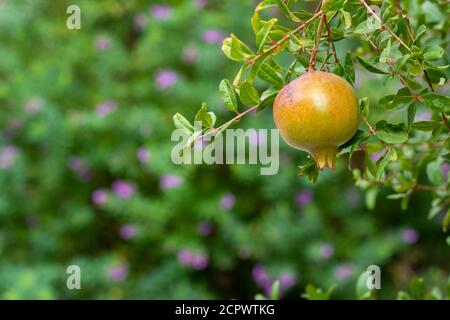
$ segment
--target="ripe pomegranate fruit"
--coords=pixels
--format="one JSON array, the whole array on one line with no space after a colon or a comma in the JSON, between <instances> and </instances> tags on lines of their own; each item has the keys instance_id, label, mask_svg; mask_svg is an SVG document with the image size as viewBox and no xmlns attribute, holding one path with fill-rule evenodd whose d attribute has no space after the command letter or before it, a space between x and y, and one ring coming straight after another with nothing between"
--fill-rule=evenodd
<instances>
[{"instance_id":1,"label":"ripe pomegranate fruit","mask_svg":"<svg viewBox=\"0 0 450 320\"><path fill-rule=\"evenodd\" d=\"M295 148L309 152L321 170L326 165L331 169L335 169L335 159L338 147L348 141L356 132L360 122L358 99L352 86L344 79L334 74L320 71L310 71L297 78L282 89L274 100L273 113L275 123L286 143Z\"/></svg>"}]
</instances>

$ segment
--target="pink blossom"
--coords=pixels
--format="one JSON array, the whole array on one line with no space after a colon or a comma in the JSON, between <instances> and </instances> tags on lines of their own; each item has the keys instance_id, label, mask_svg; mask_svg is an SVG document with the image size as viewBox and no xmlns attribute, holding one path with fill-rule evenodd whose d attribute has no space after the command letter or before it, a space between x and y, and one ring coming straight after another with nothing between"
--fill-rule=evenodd
<instances>
[{"instance_id":1,"label":"pink blossom","mask_svg":"<svg viewBox=\"0 0 450 320\"><path fill-rule=\"evenodd\" d=\"M96 37L94 43L94 47L99 51L105 51L109 50L111 45L111 41L109 37L102 35Z\"/></svg>"},{"instance_id":2,"label":"pink blossom","mask_svg":"<svg viewBox=\"0 0 450 320\"><path fill-rule=\"evenodd\" d=\"M165 175L160 178L160 187L163 189L170 189L177 188L181 186L183 182L183 179L180 177L176 175L172 174L167 174L169 175Z\"/></svg>"},{"instance_id":3,"label":"pink blossom","mask_svg":"<svg viewBox=\"0 0 450 320\"><path fill-rule=\"evenodd\" d=\"M127 240L134 238L136 234L136 226L132 224L126 224L122 226L119 231L119 234L122 239Z\"/></svg>"},{"instance_id":4,"label":"pink blossom","mask_svg":"<svg viewBox=\"0 0 450 320\"><path fill-rule=\"evenodd\" d=\"M297 204L300 206L305 206L311 203L313 199L313 194L311 190L306 189L304 190L300 190L302 191L298 192L295 199Z\"/></svg>"},{"instance_id":5,"label":"pink blossom","mask_svg":"<svg viewBox=\"0 0 450 320\"><path fill-rule=\"evenodd\" d=\"M134 16L134 26L135 30L140 31L144 29L147 24L147 16L143 13L139 13Z\"/></svg>"},{"instance_id":6,"label":"pink blossom","mask_svg":"<svg viewBox=\"0 0 450 320\"><path fill-rule=\"evenodd\" d=\"M27 112L31 114L31 113L35 113L41 110L43 103L42 99L38 98L39 97L35 97L26 101L24 107Z\"/></svg>"},{"instance_id":7,"label":"pink blossom","mask_svg":"<svg viewBox=\"0 0 450 320\"><path fill-rule=\"evenodd\" d=\"M18 150L16 146L11 145L7 145L0 149L0 169L7 169L9 168L13 165L18 154Z\"/></svg>"},{"instance_id":8,"label":"pink blossom","mask_svg":"<svg viewBox=\"0 0 450 320\"><path fill-rule=\"evenodd\" d=\"M95 113L99 116L105 116L113 112L117 109L117 104L115 101L109 100L97 105L95 109Z\"/></svg>"},{"instance_id":9,"label":"pink blossom","mask_svg":"<svg viewBox=\"0 0 450 320\"><path fill-rule=\"evenodd\" d=\"M105 204L107 200L108 194L106 190L102 189L96 189L92 194L92 200L95 205L99 206Z\"/></svg>"},{"instance_id":10,"label":"pink blossom","mask_svg":"<svg viewBox=\"0 0 450 320\"><path fill-rule=\"evenodd\" d=\"M71 156L68 161L68 164L71 170L77 174L81 179L85 181L89 181L91 179L92 175L92 174L85 160L79 157L75 156Z\"/></svg>"},{"instance_id":11,"label":"pink blossom","mask_svg":"<svg viewBox=\"0 0 450 320\"><path fill-rule=\"evenodd\" d=\"M202 35L202 38L205 43L212 44L221 44L226 37L226 36L222 31L214 29L208 29L204 31Z\"/></svg>"},{"instance_id":12,"label":"pink blossom","mask_svg":"<svg viewBox=\"0 0 450 320\"><path fill-rule=\"evenodd\" d=\"M235 197L234 195L230 193L225 193L220 199L220 206L225 210L229 210L234 206L235 202Z\"/></svg>"},{"instance_id":13,"label":"pink blossom","mask_svg":"<svg viewBox=\"0 0 450 320\"><path fill-rule=\"evenodd\" d=\"M161 70L156 73L155 80L156 85L159 89L164 90L169 88L176 84L176 83L178 79L178 75L175 71L169 70Z\"/></svg>"},{"instance_id":14,"label":"pink blossom","mask_svg":"<svg viewBox=\"0 0 450 320\"><path fill-rule=\"evenodd\" d=\"M124 265L122 264L117 266L109 268L107 271L107 273L111 280L116 281L122 281L126 279L128 274L128 268Z\"/></svg>"},{"instance_id":15,"label":"pink blossom","mask_svg":"<svg viewBox=\"0 0 450 320\"><path fill-rule=\"evenodd\" d=\"M323 243L319 248L319 254L321 258L326 259L330 258L333 255L334 251L334 247L332 244L328 243Z\"/></svg>"},{"instance_id":16,"label":"pink blossom","mask_svg":"<svg viewBox=\"0 0 450 320\"><path fill-rule=\"evenodd\" d=\"M118 198L125 199L129 198L133 196L136 190L136 188L134 184L130 182L123 180L116 180L112 185L112 189Z\"/></svg>"},{"instance_id":17,"label":"pink blossom","mask_svg":"<svg viewBox=\"0 0 450 320\"><path fill-rule=\"evenodd\" d=\"M209 0L193 0L194 5L198 8L203 8L207 5L208 1Z\"/></svg>"},{"instance_id":18,"label":"pink blossom","mask_svg":"<svg viewBox=\"0 0 450 320\"><path fill-rule=\"evenodd\" d=\"M169 19L172 15L172 8L168 6L158 5L154 5L150 8L150 12L152 16L159 20L165 20Z\"/></svg>"},{"instance_id":19,"label":"pink blossom","mask_svg":"<svg viewBox=\"0 0 450 320\"><path fill-rule=\"evenodd\" d=\"M344 263L339 265L334 269L334 273L337 278L343 280L347 278L352 275L354 268L352 264L350 263Z\"/></svg>"},{"instance_id":20,"label":"pink blossom","mask_svg":"<svg viewBox=\"0 0 450 320\"><path fill-rule=\"evenodd\" d=\"M139 162L140 161L142 163L147 163L150 158L150 152L147 148L143 147L140 147L136 152L136 156Z\"/></svg>"},{"instance_id":21,"label":"pink blossom","mask_svg":"<svg viewBox=\"0 0 450 320\"><path fill-rule=\"evenodd\" d=\"M418 233L415 229L409 228L402 230L402 240L407 244L413 244L417 242L419 238L419 234Z\"/></svg>"},{"instance_id":22,"label":"pink blossom","mask_svg":"<svg viewBox=\"0 0 450 320\"><path fill-rule=\"evenodd\" d=\"M183 50L183 60L188 63L192 63L196 61L198 57L198 51L196 47L194 45L190 44Z\"/></svg>"}]
</instances>

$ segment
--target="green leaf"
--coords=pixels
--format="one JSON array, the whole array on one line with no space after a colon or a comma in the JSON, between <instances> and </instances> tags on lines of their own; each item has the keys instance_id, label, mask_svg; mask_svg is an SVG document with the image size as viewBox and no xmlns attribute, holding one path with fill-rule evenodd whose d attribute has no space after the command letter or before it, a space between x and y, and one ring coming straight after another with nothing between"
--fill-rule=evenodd
<instances>
[{"instance_id":1,"label":"green leaf","mask_svg":"<svg viewBox=\"0 0 450 320\"><path fill-rule=\"evenodd\" d=\"M328 288L326 292L325 292L320 288L315 288L312 284L308 284L305 289L305 293L301 296L309 300L329 300L333 291L337 285L333 285Z\"/></svg>"},{"instance_id":2,"label":"green leaf","mask_svg":"<svg viewBox=\"0 0 450 320\"><path fill-rule=\"evenodd\" d=\"M258 71L258 77L263 80L279 88L284 86L284 81L282 76L277 72L271 66L267 64L263 64Z\"/></svg>"},{"instance_id":3,"label":"green leaf","mask_svg":"<svg viewBox=\"0 0 450 320\"><path fill-rule=\"evenodd\" d=\"M273 283L271 290L271 300L277 300L279 299L280 287L280 282L281 281L277 280Z\"/></svg>"},{"instance_id":4,"label":"green leaf","mask_svg":"<svg viewBox=\"0 0 450 320\"><path fill-rule=\"evenodd\" d=\"M371 290L367 287L367 280L369 275L365 270L358 278L356 286L356 292L358 299L366 299L370 298L371 294Z\"/></svg>"},{"instance_id":5,"label":"green leaf","mask_svg":"<svg viewBox=\"0 0 450 320\"><path fill-rule=\"evenodd\" d=\"M279 91L279 89L271 87L262 93L261 98L261 100L258 106L257 111L261 111L262 110L269 105L272 104L276 97Z\"/></svg>"},{"instance_id":6,"label":"green leaf","mask_svg":"<svg viewBox=\"0 0 450 320\"><path fill-rule=\"evenodd\" d=\"M380 63L386 63L390 54L391 44L391 39L389 39L387 44L386 46L381 53L379 59Z\"/></svg>"},{"instance_id":7,"label":"green leaf","mask_svg":"<svg viewBox=\"0 0 450 320\"><path fill-rule=\"evenodd\" d=\"M365 201L366 205L369 210L373 210L374 209L376 205L376 201L378 193L378 188L376 187L370 187L366 192L365 197Z\"/></svg>"},{"instance_id":8,"label":"green leaf","mask_svg":"<svg viewBox=\"0 0 450 320\"><path fill-rule=\"evenodd\" d=\"M345 3L345 1L343 0L330 0L323 3L322 8L323 11L326 12L334 11L342 9Z\"/></svg>"},{"instance_id":9,"label":"green leaf","mask_svg":"<svg viewBox=\"0 0 450 320\"><path fill-rule=\"evenodd\" d=\"M376 123L376 136L381 140L386 143L391 144L400 144L406 142L408 139L408 133L405 124L401 123L402 124L393 124L389 123L384 120L382 120Z\"/></svg>"},{"instance_id":10,"label":"green leaf","mask_svg":"<svg viewBox=\"0 0 450 320\"><path fill-rule=\"evenodd\" d=\"M310 158L303 166L299 166L299 175L302 176L306 176L308 177L310 181L314 183L317 179L319 174L319 169L314 159Z\"/></svg>"},{"instance_id":11,"label":"green leaf","mask_svg":"<svg viewBox=\"0 0 450 320\"><path fill-rule=\"evenodd\" d=\"M351 15L350 13L342 9L340 9L340 12L342 17L343 23L344 21L345 30L347 30L352 26L352 22Z\"/></svg>"},{"instance_id":12,"label":"green leaf","mask_svg":"<svg viewBox=\"0 0 450 320\"><path fill-rule=\"evenodd\" d=\"M345 58L344 71L345 71L346 79L353 85L354 85L355 79L355 73L352 59L351 54L352 53L348 52Z\"/></svg>"},{"instance_id":13,"label":"green leaf","mask_svg":"<svg viewBox=\"0 0 450 320\"><path fill-rule=\"evenodd\" d=\"M450 224L450 209L448 209L444 218L443 223L443 231L447 233L448 227Z\"/></svg>"},{"instance_id":14,"label":"green leaf","mask_svg":"<svg viewBox=\"0 0 450 320\"><path fill-rule=\"evenodd\" d=\"M439 159L436 160L427 164L426 169L427 176L430 182L434 185L440 185L444 181L441 167L442 161Z\"/></svg>"},{"instance_id":15,"label":"green leaf","mask_svg":"<svg viewBox=\"0 0 450 320\"><path fill-rule=\"evenodd\" d=\"M173 121L176 128L181 129L183 129L189 132L194 132L194 128L188 120L183 116L179 113L176 113L173 117Z\"/></svg>"},{"instance_id":16,"label":"green leaf","mask_svg":"<svg viewBox=\"0 0 450 320\"><path fill-rule=\"evenodd\" d=\"M427 31L427 27L425 25L421 25L417 28L415 36L415 41L416 41Z\"/></svg>"},{"instance_id":17,"label":"green leaf","mask_svg":"<svg viewBox=\"0 0 450 320\"><path fill-rule=\"evenodd\" d=\"M425 287L424 279L422 278L414 278L411 282L410 287L411 297L416 300L420 300L424 298L426 288Z\"/></svg>"},{"instance_id":18,"label":"green leaf","mask_svg":"<svg viewBox=\"0 0 450 320\"><path fill-rule=\"evenodd\" d=\"M367 118L369 114L369 102L368 97L364 97L360 99L359 104L360 109L361 113L362 116Z\"/></svg>"},{"instance_id":19,"label":"green leaf","mask_svg":"<svg viewBox=\"0 0 450 320\"><path fill-rule=\"evenodd\" d=\"M240 95L239 95L241 102L248 106L253 106L258 104L260 100L259 94L258 93L256 89L247 81L245 81L241 86L239 91Z\"/></svg>"},{"instance_id":20,"label":"green leaf","mask_svg":"<svg viewBox=\"0 0 450 320\"><path fill-rule=\"evenodd\" d=\"M258 53L262 51L264 45L269 35L271 30L278 20L274 18L270 20L266 22L265 22L261 29L257 32L256 37L256 43L258 47Z\"/></svg>"},{"instance_id":21,"label":"green leaf","mask_svg":"<svg viewBox=\"0 0 450 320\"><path fill-rule=\"evenodd\" d=\"M450 97L437 94L438 93L428 93L422 96L424 101L425 106L426 106L438 112L443 112L447 113L450 112Z\"/></svg>"},{"instance_id":22,"label":"green leaf","mask_svg":"<svg viewBox=\"0 0 450 320\"><path fill-rule=\"evenodd\" d=\"M421 122L416 122L412 124L412 128L413 128L420 131L431 131L440 126L441 125L437 122L431 121L419 121Z\"/></svg>"},{"instance_id":23,"label":"green leaf","mask_svg":"<svg viewBox=\"0 0 450 320\"><path fill-rule=\"evenodd\" d=\"M441 59L444 55L445 54L445 50L442 48L438 46L429 46L424 49L424 51L423 56L426 61L433 61Z\"/></svg>"},{"instance_id":24,"label":"green leaf","mask_svg":"<svg viewBox=\"0 0 450 320\"><path fill-rule=\"evenodd\" d=\"M204 127L208 128L212 128L215 124L216 118L215 114L212 112L207 112L207 107L206 103L203 103L200 109L197 113L195 117L195 121L200 121Z\"/></svg>"},{"instance_id":25,"label":"green leaf","mask_svg":"<svg viewBox=\"0 0 450 320\"><path fill-rule=\"evenodd\" d=\"M231 37L226 38L223 43L222 48L223 53L230 59L236 61L245 61L253 56L254 56L253 52L242 42L233 34L231 34Z\"/></svg>"},{"instance_id":26,"label":"green leaf","mask_svg":"<svg viewBox=\"0 0 450 320\"><path fill-rule=\"evenodd\" d=\"M415 101L408 106L407 121L407 125L409 130L410 129L415 118L417 108L417 104Z\"/></svg>"},{"instance_id":27,"label":"green leaf","mask_svg":"<svg viewBox=\"0 0 450 320\"><path fill-rule=\"evenodd\" d=\"M234 90L230 83L227 79L223 79L225 80L222 80L219 86L219 88L220 94L225 106L230 110L234 112L238 111L237 110L237 102Z\"/></svg>"},{"instance_id":28,"label":"green leaf","mask_svg":"<svg viewBox=\"0 0 450 320\"><path fill-rule=\"evenodd\" d=\"M358 56L356 56L356 57L362 66L367 70L373 73L382 74L389 74L389 72L373 65L369 60Z\"/></svg>"}]
</instances>

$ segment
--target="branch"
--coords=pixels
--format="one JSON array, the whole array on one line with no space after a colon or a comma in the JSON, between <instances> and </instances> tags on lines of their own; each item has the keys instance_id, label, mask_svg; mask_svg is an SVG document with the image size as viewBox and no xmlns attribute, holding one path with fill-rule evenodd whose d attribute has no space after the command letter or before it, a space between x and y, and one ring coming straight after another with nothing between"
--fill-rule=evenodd
<instances>
[{"instance_id":1,"label":"branch","mask_svg":"<svg viewBox=\"0 0 450 320\"><path fill-rule=\"evenodd\" d=\"M300 25L300 26L288 33L280 40L268 49L265 51L255 56L255 57L248 61L249 65L253 65L256 61L265 56L273 51L285 42L291 38L291 36L300 31L308 25L318 17L322 15L323 13L324 12L320 11L315 14L308 20Z\"/></svg>"},{"instance_id":2,"label":"branch","mask_svg":"<svg viewBox=\"0 0 450 320\"><path fill-rule=\"evenodd\" d=\"M321 34L322 36L322 30L324 22L324 18L325 16L322 12L321 18L318 29L312 54L311 57L309 65L309 69L311 70L315 70L315 66L317 61L318 48L320 44Z\"/></svg>"},{"instance_id":3,"label":"branch","mask_svg":"<svg viewBox=\"0 0 450 320\"><path fill-rule=\"evenodd\" d=\"M333 39L332 40L332 36L330 28L326 18L326 15L324 15L324 23L326 28L327 34L328 39L330 44L332 48L333 53L335 60L336 63L339 64L339 60L337 54Z\"/></svg>"}]
</instances>

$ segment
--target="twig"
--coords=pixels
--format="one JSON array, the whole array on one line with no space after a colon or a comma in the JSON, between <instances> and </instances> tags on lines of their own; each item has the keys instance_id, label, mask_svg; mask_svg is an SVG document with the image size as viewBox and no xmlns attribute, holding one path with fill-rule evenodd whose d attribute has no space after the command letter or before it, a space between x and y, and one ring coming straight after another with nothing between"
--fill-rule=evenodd
<instances>
[{"instance_id":1,"label":"twig","mask_svg":"<svg viewBox=\"0 0 450 320\"><path fill-rule=\"evenodd\" d=\"M309 66L309 70L315 70L316 61L317 61L318 48L320 44L320 40L322 35L322 30L324 22L324 16L326 16L322 13L317 33L313 50L310 61Z\"/></svg>"},{"instance_id":2,"label":"twig","mask_svg":"<svg viewBox=\"0 0 450 320\"><path fill-rule=\"evenodd\" d=\"M249 65L253 65L256 61L265 56L273 51L285 42L290 39L291 36L300 31L321 15L322 15L322 11L320 11L315 14L308 20L300 25L300 26L288 33L280 40L268 49L265 51L255 56L255 57L248 61Z\"/></svg>"},{"instance_id":3,"label":"twig","mask_svg":"<svg viewBox=\"0 0 450 320\"><path fill-rule=\"evenodd\" d=\"M339 64L339 61L334 43L329 25L326 18L326 15L323 15L323 18L327 33L327 35L330 45L331 45L336 64Z\"/></svg>"}]
</instances>

